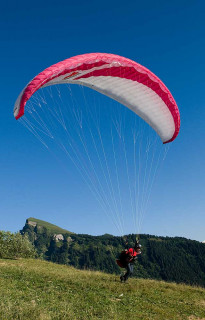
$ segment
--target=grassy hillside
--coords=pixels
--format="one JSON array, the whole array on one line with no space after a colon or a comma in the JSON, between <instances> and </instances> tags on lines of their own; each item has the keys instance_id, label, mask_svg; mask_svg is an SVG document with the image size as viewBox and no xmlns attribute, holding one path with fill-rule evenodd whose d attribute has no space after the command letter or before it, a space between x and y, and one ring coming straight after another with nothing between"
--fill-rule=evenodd
<instances>
[{"instance_id":1,"label":"grassy hillside","mask_svg":"<svg viewBox=\"0 0 205 320\"><path fill-rule=\"evenodd\" d=\"M127 319L162 320L174 320L181 319L194 320L205 319L205 289L152 280L130 279L128 283L123 284L119 282L119 277L98 272L85 271L79 270L66 266L54 264L50 262L35 260L0 260L0 319L4 320L27 319L51 319L62 320L60 319L72 320L79 319L84 320L88 319L121 320Z\"/></svg>"},{"instance_id":2,"label":"grassy hillside","mask_svg":"<svg viewBox=\"0 0 205 320\"><path fill-rule=\"evenodd\" d=\"M27 219L27 222L33 222L37 223L37 226L45 227L50 233L55 234L53 233L59 234L59 233L63 234L67 233L71 233L71 232L65 229L59 227L55 225L45 221L38 219L30 217L30 218Z\"/></svg>"}]
</instances>

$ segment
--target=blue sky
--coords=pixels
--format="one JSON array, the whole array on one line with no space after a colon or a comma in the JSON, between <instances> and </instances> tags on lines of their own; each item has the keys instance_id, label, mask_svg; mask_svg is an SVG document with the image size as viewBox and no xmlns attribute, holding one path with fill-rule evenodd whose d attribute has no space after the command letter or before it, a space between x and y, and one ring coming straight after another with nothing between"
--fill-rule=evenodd
<instances>
[{"instance_id":1,"label":"blue sky","mask_svg":"<svg viewBox=\"0 0 205 320\"><path fill-rule=\"evenodd\" d=\"M115 53L131 59L147 67L161 79L171 91L179 107L181 118L181 130L179 136L173 143L160 171L152 194L149 208L141 232L166 236L182 236L200 241L205 240L205 220L204 183L205 179L204 160L205 156L204 139L205 135L204 120L205 115L204 100L204 84L205 28L204 19L205 5L203 1L128 1L105 1L101 3L94 1L47 1L30 3L25 1L16 2L2 3L0 15L1 45L1 113L0 124L1 140L0 175L1 179L0 190L0 229L17 231L25 224L25 219L31 216L48 221L78 233L99 234L108 233L117 234L115 227L103 214L79 176L72 169L66 176L64 170L54 158L13 117L13 106L18 95L28 81L48 66L62 60L75 55L92 52Z\"/></svg>"}]
</instances>

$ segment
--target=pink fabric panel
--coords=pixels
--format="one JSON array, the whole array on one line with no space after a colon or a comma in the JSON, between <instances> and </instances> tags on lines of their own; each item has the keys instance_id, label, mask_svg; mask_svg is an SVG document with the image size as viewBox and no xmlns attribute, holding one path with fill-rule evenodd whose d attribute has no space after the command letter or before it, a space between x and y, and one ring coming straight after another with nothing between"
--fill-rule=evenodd
<instances>
[{"instance_id":1,"label":"pink fabric panel","mask_svg":"<svg viewBox=\"0 0 205 320\"><path fill-rule=\"evenodd\" d=\"M73 61L70 61L72 58L69 59L65 60L54 65L53 65L37 75L33 80L31 80L25 89L20 102L20 107L18 115L15 119L19 119L24 113L24 108L26 104L26 103L34 93L44 85L50 81L60 76L68 73L72 71L83 70L88 70L94 67L102 66L106 62L102 62L90 64L86 64L84 63L77 67L73 67ZM75 64L79 63L77 59L76 58Z\"/></svg>"}]
</instances>

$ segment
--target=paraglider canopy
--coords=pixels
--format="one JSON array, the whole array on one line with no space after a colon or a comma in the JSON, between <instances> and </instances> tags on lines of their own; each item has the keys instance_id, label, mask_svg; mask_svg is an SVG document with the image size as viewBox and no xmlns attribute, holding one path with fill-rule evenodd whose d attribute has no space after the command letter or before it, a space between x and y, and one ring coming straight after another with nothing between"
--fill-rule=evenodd
<instances>
[{"instance_id":1,"label":"paraglider canopy","mask_svg":"<svg viewBox=\"0 0 205 320\"><path fill-rule=\"evenodd\" d=\"M14 110L14 115L17 120L24 114L24 110L26 103L35 92L39 89L51 85L69 83L78 84L89 87L119 102L129 108L147 122L158 134L163 142L166 143L173 141L179 133L180 123L180 117L177 105L171 93L158 77L146 68L131 60L114 54L96 53L90 53L77 56L67 59L49 67L40 73L23 89L16 102Z\"/></svg>"}]
</instances>

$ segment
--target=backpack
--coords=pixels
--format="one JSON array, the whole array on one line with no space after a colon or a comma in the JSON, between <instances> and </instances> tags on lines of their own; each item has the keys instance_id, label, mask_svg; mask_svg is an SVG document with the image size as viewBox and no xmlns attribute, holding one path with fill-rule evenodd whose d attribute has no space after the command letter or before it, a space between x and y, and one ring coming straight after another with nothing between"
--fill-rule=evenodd
<instances>
[{"instance_id":1,"label":"backpack","mask_svg":"<svg viewBox=\"0 0 205 320\"><path fill-rule=\"evenodd\" d=\"M128 255L127 254L127 250L123 250L120 255L119 257L120 258L116 260L116 264L117 263L119 267L124 268L126 268L127 264L129 261Z\"/></svg>"}]
</instances>

